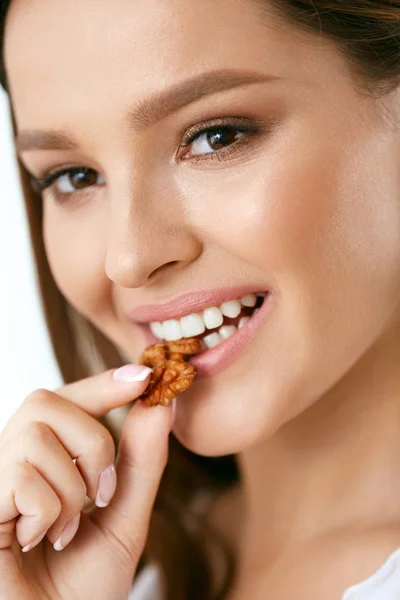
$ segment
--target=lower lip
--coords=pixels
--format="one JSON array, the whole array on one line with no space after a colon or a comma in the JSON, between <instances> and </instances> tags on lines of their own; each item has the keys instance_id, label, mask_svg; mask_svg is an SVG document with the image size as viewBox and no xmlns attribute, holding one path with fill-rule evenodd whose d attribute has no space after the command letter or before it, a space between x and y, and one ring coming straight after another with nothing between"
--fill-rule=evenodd
<instances>
[{"instance_id":1,"label":"lower lip","mask_svg":"<svg viewBox=\"0 0 400 600\"><path fill-rule=\"evenodd\" d=\"M215 375L221 372L230 366L236 359L242 351L253 339L256 335L257 331L269 312L272 301L272 295L268 293L259 311L243 327L230 337L212 348L203 352L199 355L193 357L188 361L196 367L198 377L207 377Z\"/></svg>"},{"instance_id":2,"label":"lower lip","mask_svg":"<svg viewBox=\"0 0 400 600\"><path fill-rule=\"evenodd\" d=\"M230 366L236 359L242 351L253 339L256 336L257 330L269 313L272 302L272 295L268 292L263 303L257 314L251 317L250 321L233 335L216 346L192 358L188 361L196 367L198 377L200 378L213 376L221 372ZM147 326L142 326L148 345L160 342L151 332Z\"/></svg>"}]
</instances>

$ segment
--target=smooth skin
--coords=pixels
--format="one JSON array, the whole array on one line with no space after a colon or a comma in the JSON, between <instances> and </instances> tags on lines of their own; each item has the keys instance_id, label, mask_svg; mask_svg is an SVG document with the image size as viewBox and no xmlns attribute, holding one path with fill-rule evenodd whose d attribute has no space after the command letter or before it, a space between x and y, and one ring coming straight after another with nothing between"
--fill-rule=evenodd
<instances>
[{"instance_id":1,"label":"smooth skin","mask_svg":"<svg viewBox=\"0 0 400 600\"><path fill-rule=\"evenodd\" d=\"M190 450L209 457L237 452L243 488L220 501L230 521L214 518L228 536L231 523L239 524L231 542L239 561L232 599L338 600L346 587L371 575L400 544L400 101L398 89L380 101L361 93L347 64L331 42L317 35L306 35L264 11L268 3L248 0L13 0L6 29L6 64L18 132L18 150L25 168L36 178L62 167L88 167L93 175L78 190L65 175L44 192L44 241L53 276L64 296L120 349L129 362L135 362L146 344L142 329L126 315L138 306L166 302L187 291L244 285L271 291L274 305L255 338L228 369L210 378L199 380L178 401L174 434ZM205 135L192 139L192 132L222 121L238 134L236 142L215 150ZM61 148L32 135L32 130L61 133L69 138ZM195 76L195 80L171 107L171 92Z\"/></svg>"},{"instance_id":2,"label":"smooth skin","mask_svg":"<svg viewBox=\"0 0 400 600\"><path fill-rule=\"evenodd\" d=\"M24 402L6 426L0 438L0 594L1 600L85 600L89 598L120 599L127 597L146 538L153 503L167 459L168 446L167 442L172 423L172 406L150 409L142 402L133 403L124 422L116 461L117 485L111 504L101 508L86 505L73 544L69 544L61 551L56 551L53 546L67 523L82 511L87 496L95 503L100 473L115 462L114 442L109 432L97 419L112 409L127 405L144 391L150 379L141 382L117 382L112 378L113 370L64 387L56 391L36 390ZM44 540L26 553L21 550L44 533Z\"/></svg>"}]
</instances>

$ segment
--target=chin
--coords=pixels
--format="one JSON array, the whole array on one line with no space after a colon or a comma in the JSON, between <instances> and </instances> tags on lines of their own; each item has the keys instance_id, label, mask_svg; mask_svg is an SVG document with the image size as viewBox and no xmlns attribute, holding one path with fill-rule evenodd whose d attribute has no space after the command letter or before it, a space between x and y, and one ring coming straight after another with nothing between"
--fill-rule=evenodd
<instances>
[{"instance_id":1,"label":"chin","mask_svg":"<svg viewBox=\"0 0 400 600\"><path fill-rule=\"evenodd\" d=\"M272 437L284 423L284 416L282 412L282 406L286 403L285 399L274 393L260 382L257 394L246 392L244 383L239 381L235 386L211 384L205 386L203 381L195 382L189 390L177 398L177 413L173 433L180 443L189 450L202 456L217 457L240 453L252 446L258 445Z\"/></svg>"},{"instance_id":2,"label":"chin","mask_svg":"<svg viewBox=\"0 0 400 600\"><path fill-rule=\"evenodd\" d=\"M214 378L196 380L185 393L177 397L177 412L173 433L180 443L189 450L199 455L214 457L241 453L252 447L267 443L277 434L284 434L287 428L308 414L309 410L338 382L346 371L334 372L321 357L316 370L317 356L305 355L293 352L291 356L285 348L286 344L282 341L282 359L276 360L266 351L258 361L254 360L254 355Z\"/></svg>"}]
</instances>

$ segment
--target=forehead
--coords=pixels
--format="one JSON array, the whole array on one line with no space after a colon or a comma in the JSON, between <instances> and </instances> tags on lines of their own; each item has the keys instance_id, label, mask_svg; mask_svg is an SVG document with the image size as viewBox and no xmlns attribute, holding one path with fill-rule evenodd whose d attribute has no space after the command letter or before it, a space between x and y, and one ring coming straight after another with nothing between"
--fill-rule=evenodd
<instances>
[{"instance_id":1,"label":"forehead","mask_svg":"<svg viewBox=\"0 0 400 600\"><path fill-rule=\"evenodd\" d=\"M315 75L315 47L311 48L286 27L262 15L258 1L248 0L112 0L13 0L7 22L5 42L5 59L17 122L29 127L42 119L49 121L53 114L58 126L63 115L70 117L85 110L101 115L112 106L119 110L146 95L194 74L227 67L257 70L286 77Z\"/></svg>"}]
</instances>

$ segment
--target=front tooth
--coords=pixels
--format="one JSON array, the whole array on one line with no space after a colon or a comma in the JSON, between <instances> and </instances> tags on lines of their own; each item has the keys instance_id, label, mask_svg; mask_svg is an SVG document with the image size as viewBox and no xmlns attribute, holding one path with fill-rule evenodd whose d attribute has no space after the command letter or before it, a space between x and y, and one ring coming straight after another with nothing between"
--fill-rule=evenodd
<instances>
[{"instance_id":1,"label":"front tooth","mask_svg":"<svg viewBox=\"0 0 400 600\"><path fill-rule=\"evenodd\" d=\"M209 334L210 335L204 337L203 340L207 348L210 349L214 347L219 344L222 340L222 338L218 333L214 332L215 333Z\"/></svg>"},{"instance_id":2,"label":"front tooth","mask_svg":"<svg viewBox=\"0 0 400 600\"><path fill-rule=\"evenodd\" d=\"M241 298L241 304L246 307L253 307L255 306L257 302L257 298L256 294L248 294Z\"/></svg>"},{"instance_id":3,"label":"front tooth","mask_svg":"<svg viewBox=\"0 0 400 600\"><path fill-rule=\"evenodd\" d=\"M250 317L244 317L239 320L238 328L239 330L244 327L244 326L250 319Z\"/></svg>"},{"instance_id":4,"label":"front tooth","mask_svg":"<svg viewBox=\"0 0 400 600\"><path fill-rule=\"evenodd\" d=\"M236 318L240 313L242 309L242 308L241 304L239 300L232 300L224 303L220 306L221 313L225 316L231 318Z\"/></svg>"},{"instance_id":5,"label":"front tooth","mask_svg":"<svg viewBox=\"0 0 400 600\"><path fill-rule=\"evenodd\" d=\"M168 320L163 323L164 333L164 339L167 341L171 341L178 340L182 338L182 331L180 323L178 320Z\"/></svg>"},{"instance_id":6,"label":"front tooth","mask_svg":"<svg viewBox=\"0 0 400 600\"><path fill-rule=\"evenodd\" d=\"M223 340L227 339L237 332L238 330L236 326L231 325L228 325L221 327L218 332L221 337Z\"/></svg>"},{"instance_id":7,"label":"front tooth","mask_svg":"<svg viewBox=\"0 0 400 600\"><path fill-rule=\"evenodd\" d=\"M216 307L212 307L207 309L203 313L203 318L205 325L207 329L213 329L218 327L223 324L223 316L220 309Z\"/></svg>"},{"instance_id":8,"label":"front tooth","mask_svg":"<svg viewBox=\"0 0 400 600\"><path fill-rule=\"evenodd\" d=\"M191 314L180 319L180 324L183 338L189 338L201 334L205 332L205 325L203 320L200 315L196 314Z\"/></svg>"},{"instance_id":9,"label":"front tooth","mask_svg":"<svg viewBox=\"0 0 400 600\"><path fill-rule=\"evenodd\" d=\"M164 328L162 323L160 322L154 322L150 323L150 328L154 336L158 338L159 339L164 339Z\"/></svg>"}]
</instances>

